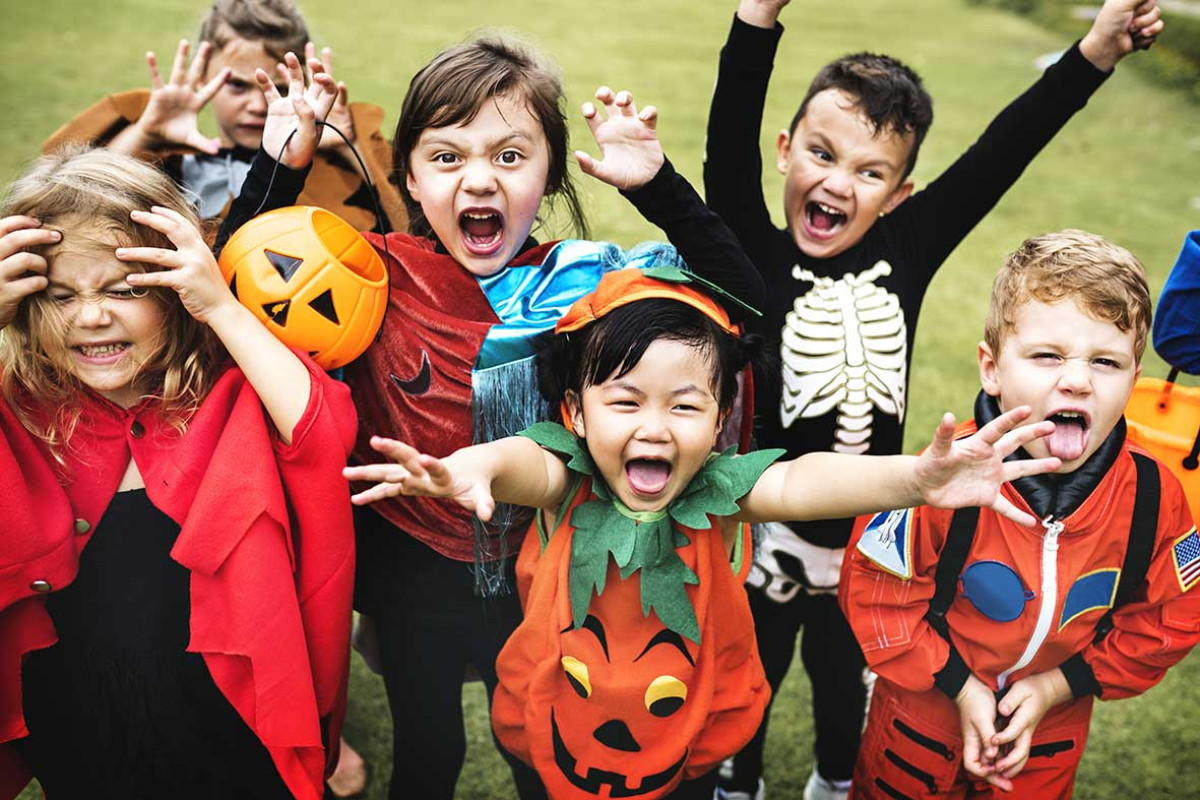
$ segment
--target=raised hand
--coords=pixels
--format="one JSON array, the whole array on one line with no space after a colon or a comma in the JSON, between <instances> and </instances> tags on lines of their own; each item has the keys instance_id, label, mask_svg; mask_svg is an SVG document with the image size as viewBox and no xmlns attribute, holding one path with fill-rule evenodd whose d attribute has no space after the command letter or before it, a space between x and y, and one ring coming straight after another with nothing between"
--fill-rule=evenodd
<instances>
[{"instance_id":1,"label":"raised hand","mask_svg":"<svg viewBox=\"0 0 1200 800\"><path fill-rule=\"evenodd\" d=\"M1009 690L998 706L999 714L1010 718L1006 727L991 738L991 743L1001 749L1001 754L995 765L996 772L1005 779L1012 779L1023 769L1029 757L1031 742L1036 728L1044 716L1053 706L1071 699L1071 689L1061 669L1057 667L1046 672L1033 674L1012 684ZM1011 750L1003 755L1003 747L1012 744Z\"/></svg>"},{"instance_id":2,"label":"raised hand","mask_svg":"<svg viewBox=\"0 0 1200 800\"><path fill-rule=\"evenodd\" d=\"M27 216L10 216L0 219L0 329L7 327L14 319L21 302L29 296L45 289L48 284L47 274L48 266L46 259L41 255L26 250L30 248L51 245L61 240L62 234L58 231L41 227L40 220Z\"/></svg>"},{"instance_id":3,"label":"raised hand","mask_svg":"<svg viewBox=\"0 0 1200 800\"><path fill-rule=\"evenodd\" d=\"M609 87L603 86L596 91L595 98L606 108L603 120L594 103L583 103L582 112L601 151L601 159L597 160L583 151L574 152L580 167L586 173L619 189L630 190L643 186L655 176L664 162L664 154L656 133L657 109L648 105L639 112L630 93L624 90L615 94Z\"/></svg>"},{"instance_id":4,"label":"raised hand","mask_svg":"<svg viewBox=\"0 0 1200 800\"><path fill-rule=\"evenodd\" d=\"M324 121L337 128L346 137L345 141L333 130L328 127L322 128L318 150L335 150L356 144L357 138L353 123L348 107L348 93L344 82L338 81L337 85L338 91L337 99ZM325 73L332 74L332 50L328 47L322 48L320 60ZM315 44L308 42L305 47L305 63L310 64L317 60Z\"/></svg>"},{"instance_id":5,"label":"raised hand","mask_svg":"<svg viewBox=\"0 0 1200 800\"><path fill-rule=\"evenodd\" d=\"M1036 526L1038 519L1019 510L1000 493L1002 485L1017 478L1056 470L1062 465L1059 458L1027 459L1005 463L1003 459L1025 444L1054 432L1054 423L1047 421L1016 427L1030 415L1030 407L1022 406L1001 415L969 437L954 440L955 420L951 413L944 415L931 444L920 456L916 470L916 488L926 504L946 508L969 506L988 507L1023 526Z\"/></svg>"},{"instance_id":6,"label":"raised hand","mask_svg":"<svg viewBox=\"0 0 1200 800\"><path fill-rule=\"evenodd\" d=\"M167 287L177 292L186 310L196 319L210 325L213 315L223 308L241 308L223 278L211 251L194 225L176 211L155 205L150 211L135 210L130 214L133 221L162 233L175 245L175 249L148 247L123 247L115 249L116 256L120 261L138 262L160 266L163 270L143 273L133 272L126 277L129 285L140 287Z\"/></svg>"},{"instance_id":7,"label":"raised hand","mask_svg":"<svg viewBox=\"0 0 1200 800\"><path fill-rule=\"evenodd\" d=\"M271 156L292 169L300 169L310 164L320 137L315 123L326 118L339 94L337 83L319 60L313 59L307 62L312 78L306 86L305 74L295 53L286 53L284 65L280 65L280 73L287 81L287 96L282 95L264 70L256 69L255 78L268 103L267 116L264 125L262 147Z\"/></svg>"},{"instance_id":8,"label":"raised hand","mask_svg":"<svg viewBox=\"0 0 1200 800\"><path fill-rule=\"evenodd\" d=\"M212 52L212 43L202 42L194 59L187 65L190 46L187 40L180 40L168 80L164 84L155 54L147 51L146 57L151 79L151 92L149 102L138 121L132 127L133 136L115 139L113 149L131 153L136 150L169 145L181 145L214 155L220 147L220 139L205 137L198 129L198 114L215 95L230 76L231 70L228 66L206 83L201 84ZM122 140L130 146L124 147L120 144Z\"/></svg>"},{"instance_id":9,"label":"raised hand","mask_svg":"<svg viewBox=\"0 0 1200 800\"><path fill-rule=\"evenodd\" d=\"M741 0L737 13L738 18L748 24L768 29L773 28L780 13L791 0Z\"/></svg>"},{"instance_id":10,"label":"raised hand","mask_svg":"<svg viewBox=\"0 0 1200 800\"><path fill-rule=\"evenodd\" d=\"M451 499L467 509L475 512L480 520L489 521L496 505L491 490L491 480L481 472L472 468L469 458L455 466L453 455L443 460L421 453L407 444L383 437L371 436L370 443L371 448L392 460L388 462L349 467L343 470L344 477L352 481L377 481L376 485L352 496L352 503L361 505L397 495L426 496Z\"/></svg>"},{"instance_id":11,"label":"raised hand","mask_svg":"<svg viewBox=\"0 0 1200 800\"><path fill-rule=\"evenodd\" d=\"M1137 49L1148 49L1165 27L1157 0L1106 0L1089 32L1080 43L1081 53L1098 68L1107 71L1112 69L1120 59Z\"/></svg>"}]
</instances>

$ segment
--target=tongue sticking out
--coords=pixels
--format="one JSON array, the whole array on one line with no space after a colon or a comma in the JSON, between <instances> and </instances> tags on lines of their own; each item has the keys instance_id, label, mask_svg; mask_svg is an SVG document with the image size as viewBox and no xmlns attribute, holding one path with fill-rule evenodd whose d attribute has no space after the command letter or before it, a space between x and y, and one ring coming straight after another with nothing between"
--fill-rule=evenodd
<instances>
[{"instance_id":1,"label":"tongue sticking out","mask_svg":"<svg viewBox=\"0 0 1200 800\"><path fill-rule=\"evenodd\" d=\"M489 239L496 235L501 229L501 221L498 215L492 215L482 218L463 216L460 220L461 227L467 236L477 239Z\"/></svg>"},{"instance_id":2,"label":"tongue sticking out","mask_svg":"<svg viewBox=\"0 0 1200 800\"><path fill-rule=\"evenodd\" d=\"M647 495L656 495L665 488L670 476L670 466L667 462L642 459L636 459L627 463L626 468L627 478L632 489L637 493Z\"/></svg>"},{"instance_id":3,"label":"tongue sticking out","mask_svg":"<svg viewBox=\"0 0 1200 800\"><path fill-rule=\"evenodd\" d=\"M1059 415L1051 417L1056 426L1054 432L1046 438L1047 446L1051 455L1059 458L1065 462L1075 460L1083 455L1088 441L1088 430L1081 418L1066 418Z\"/></svg>"}]
</instances>

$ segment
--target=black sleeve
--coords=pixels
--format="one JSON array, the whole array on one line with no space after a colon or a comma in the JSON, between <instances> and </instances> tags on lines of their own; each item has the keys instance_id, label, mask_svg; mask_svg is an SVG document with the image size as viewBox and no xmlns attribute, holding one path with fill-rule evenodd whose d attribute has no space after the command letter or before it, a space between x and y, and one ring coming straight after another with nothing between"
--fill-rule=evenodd
<instances>
[{"instance_id":1,"label":"black sleeve","mask_svg":"<svg viewBox=\"0 0 1200 800\"><path fill-rule=\"evenodd\" d=\"M238 195L232 203L228 213L221 225L214 246L214 252L218 255L228 240L242 225L263 212L295 204L303 188L310 169L294 170L276 161L261 148L253 159L250 169Z\"/></svg>"},{"instance_id":2,"label":"black sleeve","mask_svg":"<svg viewBox=\"0 0 1200 800\"><path fill-rule=\"evenodd\" d=\"M783 28L777 23L772 31L749 25L735 16L728 39L720 54L719 68L708 120L704 175L705 194L709 206L721 216L746 248L754 262L761 267L771 259L764 249L778 232L772 223L762 188L762 160L759 143L765 100L775 54Z\"/></svg>"},{"instance_id":3,"label":"black sleeve","mask_svg":"<svg viewBox=\"0 0 1200 800\"><path fill-rule=\"evenodd\" d=\"M676 172L669 160L665 160L663 166L650 182L632 192L621 192L649 222L661 228L689 266L698 276L715 284L756 310L761 310L765 300L765 291L762 279L735 236L716 213L708 207L685 178ZM733 321L745 321L746 311L735 304L722 303Z\"/></svg>"},{"instance_id":4,"label":"black sleeve","mask_svg":"<svg viewBox=\"0 0 1200 800\"><path fill-rule=\"evenodd\" d=\"M930 276L1021 175L1025 168L1076 112L1083 108L1090 97L1108 76L1085 58L1076 43L1027 90L999 113L976 142L928 187L907 202L915 223L908 229L913 237L908 243L914 251L913 266L918 270L926 270Z\"/></svg>"}]
</instances>

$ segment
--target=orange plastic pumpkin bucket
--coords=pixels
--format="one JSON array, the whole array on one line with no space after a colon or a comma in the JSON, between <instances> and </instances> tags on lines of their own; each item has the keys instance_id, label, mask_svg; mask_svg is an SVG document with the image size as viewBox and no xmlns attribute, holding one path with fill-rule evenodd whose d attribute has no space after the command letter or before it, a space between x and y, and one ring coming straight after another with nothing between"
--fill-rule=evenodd
<instances>
[{"instance_id":1,"label":"orange plastic pumpkin bucket","mask_svg":"<svg viewBox=\"0 0 1200 800\"><path fill-rule=\"evenodd\" d=\"M1130 441L1137 443L1165 463L1182 484L1194 519L1200 522L1200 465L1197 461L1197 444L1200 439L1200 387L1181 386L1170 381L1153 378L1140 378L1136 383L1125 412Z\"/></svg>"}]
</instances>

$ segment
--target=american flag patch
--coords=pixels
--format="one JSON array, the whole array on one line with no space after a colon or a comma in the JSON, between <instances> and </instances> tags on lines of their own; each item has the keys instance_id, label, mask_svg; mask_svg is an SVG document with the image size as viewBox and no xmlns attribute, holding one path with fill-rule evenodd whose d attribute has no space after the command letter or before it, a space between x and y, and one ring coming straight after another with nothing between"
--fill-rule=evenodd
<instances>
[{"instance_id":1,"label":"american flag patch","mask_svg":"<svg viewBox=\"0 0 1200 800\"><path fill-rule=\"evenodd\" d=\"M1195 528L1175 541L1172 550L1177 576L1183 591L1187 591L1198 582L1200 582L1200 539Z\"/></svg>"}]
</instances>

